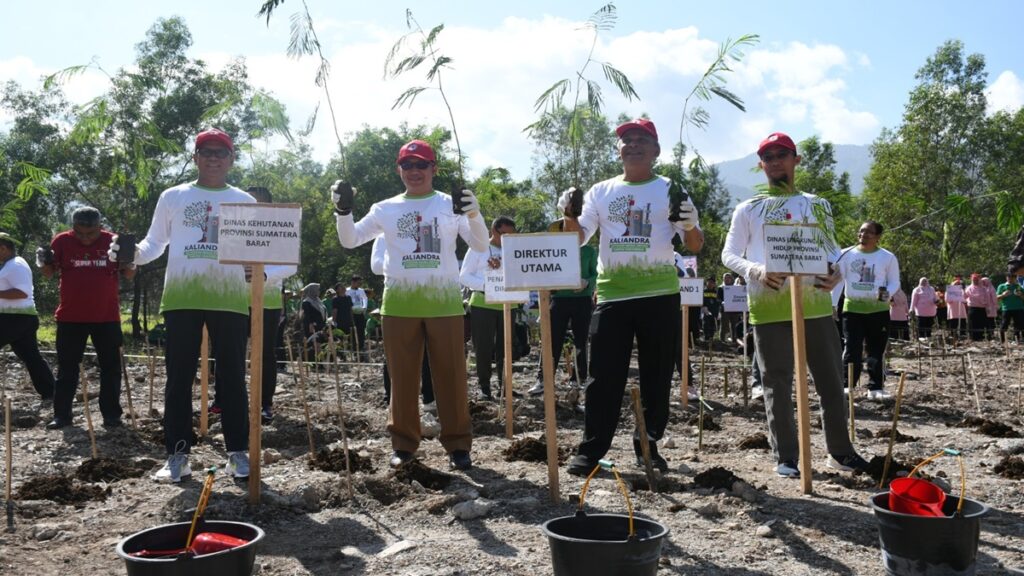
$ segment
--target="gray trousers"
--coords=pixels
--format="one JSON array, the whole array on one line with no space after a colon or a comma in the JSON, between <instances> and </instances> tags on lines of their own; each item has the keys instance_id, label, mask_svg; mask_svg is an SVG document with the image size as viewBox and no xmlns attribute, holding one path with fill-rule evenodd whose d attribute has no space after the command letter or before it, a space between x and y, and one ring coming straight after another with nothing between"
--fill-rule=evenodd
<instances>
[{"instance_id":1,"label":"gray trousers","mask_svg":"<svg viewBox=\"0 0 1024 576\"><path fill-rule=\"evenodd\" d=\"M757 361L761 372L770 442L778 462L797 462L799 457L797 431L792 400L794 373L792 322L753 325ZM836 456L852 455L855 451L848 436L841 372L841 351L836 327L831 316L805 320L805 333L807 364L820 400L821 416L828 453Z\"/></svg>"}]
</instances>

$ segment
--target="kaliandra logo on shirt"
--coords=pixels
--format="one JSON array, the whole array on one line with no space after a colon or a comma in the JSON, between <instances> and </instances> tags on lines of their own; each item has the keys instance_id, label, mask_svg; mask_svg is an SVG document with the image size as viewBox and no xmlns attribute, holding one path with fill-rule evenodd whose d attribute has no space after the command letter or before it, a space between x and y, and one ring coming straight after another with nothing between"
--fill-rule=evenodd
<instances>
[{"instance_id":1,"label":"kaliandra logo on shirt","mask_svg":"<svg viewBox=\"0 0 1024 576\"><path fill-rule=\"evenodd\" d=\"M399 218L397 226L399 238L415 240L415 248L413 253L402 255L402 265L404 269L417 268L439 268L441 263L440 253L441 249L441 242L437 217L425 221L421 214L417 210L405 214Z\"/></svg>"},{"instance_id":2,"label":"kaliandra logo on shirt","mask_svg":"<svg viewBox=\"0 0 1024 576\"><path fill-rule=\"evenodd\" d=\"M203 200L187 205L184 210L183 226L195 228L200 231L200 237L196 243L186 245L183 252L185 257L191 259L196 258L217 259L217 247L219 227L219 217L212 214L213 207L210 202Z\"/></svg>"},{"instance_id":3,"label":"kaliandra logo on shirt","mask_svg":"<svg viewBox=\"0 0 1024 576\"><path fill-rule=\"evenodd\" d=\"M650 236L652 228L651 219L651 204L647 203L640 207L630 193L619 197L609 204L609 220L623 224L625 230L621 236L609 238L609 247L612 252L647 252L650 247Z\"/></svg>"}]
</instances>

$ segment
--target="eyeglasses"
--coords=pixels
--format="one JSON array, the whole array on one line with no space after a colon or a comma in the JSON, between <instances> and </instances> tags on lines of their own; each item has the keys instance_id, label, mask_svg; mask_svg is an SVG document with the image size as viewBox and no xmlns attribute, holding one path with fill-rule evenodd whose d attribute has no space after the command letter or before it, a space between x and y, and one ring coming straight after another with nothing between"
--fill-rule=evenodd
<instances>
[{"instance_id":1,"label":"eyeglasses","mask_svg":"<svg viewBox=\"0 0 1024 576\"><path fill-rule=\"evenodd\" d=\"M200 157L207 158L216 157L214 158L223 159L228 158L232 152L226 148L199 148L196 152Z\"/></svg>"},{"instance_id":2,"label":"eyeglasses","mask_svg":"<svg viewBox=\"0 0 1024 576\"><path fill-rule=\"evenodd\" d=\"M626 137L621 137L620 140L623 145L635 145L639 146L656 144L655 140L649 137L643 136L628 136Z\"/></svg>"},{"instance_id":3,"label":"eyeglasses","mask_svg":"<svg viewBox=\"0 0 1024 576\"><path fill-rule=\"evenodd\" d=\"M765 164L773 162L777 160L782 160L790 156L790 151L781 151L776 154L767 154L761 156L761 161Z\"/></svg>"},{"instance_id":4,"label":"eyeglasses","mask_svg":"<svg viewBox=\"0 0 1024 576\"><path fill-rule=\"evenodd\" d=\"M425 170L429 168L433 163L421 160L415 161L407 160L399 163L400 168L403 170L417 169L418 170Z\"/></svg>"}]
</instances>

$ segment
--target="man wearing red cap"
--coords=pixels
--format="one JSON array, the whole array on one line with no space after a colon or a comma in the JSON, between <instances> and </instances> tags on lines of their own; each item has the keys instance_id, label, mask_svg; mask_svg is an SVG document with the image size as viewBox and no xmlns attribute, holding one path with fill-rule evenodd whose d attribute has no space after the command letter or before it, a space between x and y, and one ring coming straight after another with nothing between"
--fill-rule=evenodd
<instances>
[{"instance_id":1,"label":"man wearing red cap","mask_svg":"<svg viewBox=\"0 0 1024 576\"><path fill-rule=\"evenodd\" d=\"M769 190L736 206L722 253L722 263L748 280L749 319L753 329L756 358L760 371L771 444L777 460L777 472L781 477L799 478L797 431L791 402L794 361L792 335L792 314L789 282L786 275L766 272L765 261L764 226L771 224L819 224L825 232L831 262L836 262L839 254L835 245L831 208L827 201L814 195L796 192L794 185L795 170L800 161L796 146L790 136L775 132L762 141L757 151L760 158L759 165L768 178ZM827 466L845 471L866 469L867 464L855 451L846 432L838 333L832 318L831 291L842 278L838 270L827 276L803 277L803 301L808 365L820 399L828 455Z\"/></svg>"},{"instance_id":2,"label":"man wearing red cap","mask_svg":"<svg viewBox=\"0 0 1024 576\"><path fill-rule=\"evenodd\" d=\"M217 259L220 204L225 203L255 203L255 198L243 191L226 183L227 174L233 165L234 151L232 138L216 128L202 131L196 136L193 160L198 170L197 180L166 189L159 197L148 233L138 245L133 259L121 255L116 236L109 253L111 261L122 259L140 266L156 259L169 249L161 307L167 333L165 357L167 377L165 392L164 433L168 460L153 479L177 483L192 474L188 460L192 434L192 388L199 357L203 325L207 327L216 363L217 392L228 459L227 472L235 478L248 478L248 401L245 380L245 361L249 306L249 289L243 265L221 265Z\"/></svg>"},{"instance_id":3,"label":"man wearing red cap","mask_svg":"<svg viewBox=\"0 0 1024 576\"><path fill-rule=\"evenodd\" d=\"M391 435L393 452L389 465L398 467L412 461L420 443L419 393L422 356L426 341L441 432L439 439L448 454L450 468L464 470L471 467L472 424L469 415L462 304L459 280L459 268L455 250L457 237L461 236L474 251L487 251L488 232L475 197L469 190L462 190L463 203L459 210L454 209L451 196L433 189L433 178L437 170L435 153L427 141L413 140L402 146L397 156L397 171L405 187L404 193L374 204L358 223L352 215L354 202L353 189L339 180L332 187L338 237L343 248L353 248L382 236L386 245L385 276L381 310L385 354L392 382L392 391L388 429Z\"/></svg>"},{"instance_id":4,"label":"man wearing red cap","mask_svg":"<svg viewBox=\"0 0 1024 576\"><path fill-rule=\"evenodd\" d=\"M698 252L703 245L703 234L698 225L698 211L688 196L680 192L678 198L672 198L673 182L653 172L653 166L661 151L654 123L644 118L623 123L616 130L624 174L593 185L584 196L582 211L578 218L567 208L564 215L564 231L580 230L582 246L600 229L597 299L590 326L591 337L590 376L586 389L584 437L568 467L569 474L588 475L610 448L618 423L635 336L637 342L641 391L648 437L653 442L662 438L668 419L674 352L674 323L665 320L679 316L679 291L672 240L675 235L681 236L690 252ZM668 470L668 464L651 442L652 464L663 472ZM634 435L634 448L638 464L642 465L639 435Z\"/></svg>"}]
</instances>

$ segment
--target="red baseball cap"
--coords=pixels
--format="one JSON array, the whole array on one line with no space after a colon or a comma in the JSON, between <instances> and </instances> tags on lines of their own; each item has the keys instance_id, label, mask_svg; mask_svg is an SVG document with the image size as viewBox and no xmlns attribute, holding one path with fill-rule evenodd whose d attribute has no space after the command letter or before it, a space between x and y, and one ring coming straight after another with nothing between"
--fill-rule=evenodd
<instances>
[{"instance_id":1,"label":"red baseball cap","mask_svg":"<svg viewBox=\"0 0 1024 576\"><path fill-rule=\"evenodd\" d=\"M647 119L639 118L633 120L627 121L616 128L616 134L621 138L628 130L638 129L650 134L657 142L658 136L654 123Z\"/></svg>"},{"instance_id":2,"label":"red baseball cap","mask_svg":"<svg viewBox=\"0 0 1024 576\"><path fill-rule=\"evenodd\" d=\"M214 128L210 128L199 133L196 138L195 147L197 150L205 144L212 142L219 142L231 151L234 151L233 142L230 136L221 130Z\"/></svg>"},{"instance_id":3,"label":"red baseball cap","mask_svg":"<svg viewBox=\"0 0 1024 576\"><path fill-rule=\"evenodd\" d=\"M780 132L776 132L771 134L763 140L761 142L758 148L757 153L759 156L767 149L773 146L780 146L789 150L796 154L797 150L796 146L792 139L786 134Z\"/></svg>"},{"instance_id":4,"label":"red baseball cap","mask_svg":"<svg viewBox=\"0 0 1024 576\"><path fill-rule=\"evenodd\" d=\"M407 158L417 158L432 163L436 162L436 156L430 145L426 142L421 140L412 140L401 147L397 159L396 163L400 163Z\"/></svg>"}]
</instances>

